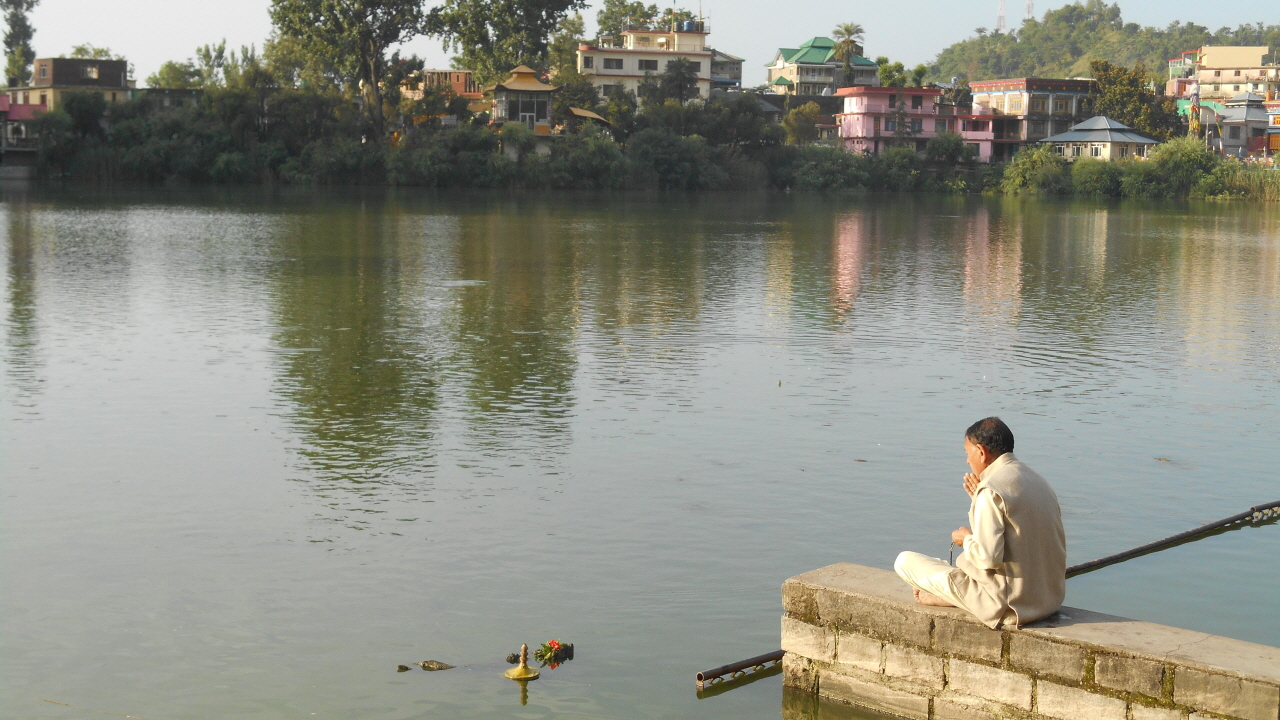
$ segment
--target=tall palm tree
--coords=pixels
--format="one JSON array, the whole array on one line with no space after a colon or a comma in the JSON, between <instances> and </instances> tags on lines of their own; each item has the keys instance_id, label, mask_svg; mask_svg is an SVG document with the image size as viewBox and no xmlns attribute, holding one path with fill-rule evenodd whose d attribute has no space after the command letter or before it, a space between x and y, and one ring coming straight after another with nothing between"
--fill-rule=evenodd
<instances>
[{"instance_id":1,"label":"tall palm tree","mask_svg":"<svg viewBox=\"0 0 1280 720\"><path fill-rule=\"evenodd\" d=\"M856 55L862 55L863 49L864 28L859 24L855 23L842 23L833 30L833 34L836 44L835 57L843 61L841 86L847 86L852 76L852 57Z\"/></svg>"}]
</instances>

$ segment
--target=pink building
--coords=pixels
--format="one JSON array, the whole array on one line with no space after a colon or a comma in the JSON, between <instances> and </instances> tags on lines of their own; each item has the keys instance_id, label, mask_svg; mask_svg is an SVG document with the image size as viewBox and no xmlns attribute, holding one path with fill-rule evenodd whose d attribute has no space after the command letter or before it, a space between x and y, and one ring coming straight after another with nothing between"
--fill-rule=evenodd
<instances>
[{"instance_id":1,"label":"pink building","mask_svg":"<svg viewBox=\"0 0 1280 720\"><path fill-rule=\"evenodd\" d=\"M942 91L936 88L906 88L857 86L839 89L835 94L844 98L844 112L836 116L838 132L846 150L857 153L878 154L888 147L901 146L923 151L929 139L945 133L957 133L977 151L977 161L990 162L994 141L993 113L989 106L974 105L968 114L958 114L956 106L939 102Z\"/></svg>"}]
</instances>

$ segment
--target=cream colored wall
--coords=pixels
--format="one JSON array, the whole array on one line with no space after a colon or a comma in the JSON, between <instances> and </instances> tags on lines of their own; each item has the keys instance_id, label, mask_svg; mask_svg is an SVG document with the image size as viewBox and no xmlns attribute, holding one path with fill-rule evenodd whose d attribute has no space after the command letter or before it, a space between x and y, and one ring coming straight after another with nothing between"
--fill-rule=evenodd
<instances>
[{"instance_id":1,"label":"cream colored wall","mask_svg":"<svg viewBox=\"0 0 1280 720\"><path fill-rule=\"evenodd\" d=\"M1266 46L1206 46L1201 49L1200 62L1202 67L1213 68L1225 68L1258 67L1262 66L1262 59L1270 49Z\"/></svg>"}]
</instances>

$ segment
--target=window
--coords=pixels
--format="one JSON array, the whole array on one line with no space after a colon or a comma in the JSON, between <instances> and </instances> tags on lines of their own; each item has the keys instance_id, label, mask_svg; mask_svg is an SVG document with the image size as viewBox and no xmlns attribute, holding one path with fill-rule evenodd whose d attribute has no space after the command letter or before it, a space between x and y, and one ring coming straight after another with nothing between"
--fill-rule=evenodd
<instances>
[{"instance_id":1,"label":"window","mask_svg":"<svg viewBox=\"0 0 1280 720\"><path fill-rule=\"evenodd\" d=\"M691 62L690 65L691 69L696 73L701 73L701 62Z\"/></svg>"},{"instance_id":2,"label":"window","mask_svg":"<svg viewBox=\"0 0 1280 720\"><path fill-rule=\"evenodd\" d=\"M585 69L590 69L594 68L594 56L583 56L582 61L582 67Z\"/></svg>"},{"instance_id":3,"label":"window","mask_svg":"<svg viewBox=\"0 0 1280 720\"><path fill-rule=\"evenodd\" d=\"M1214 77L1220 77L1221 75L1221 71L1217 70L1215 70L1214 73Z\"/></svg>"},{"instance_id":4,"label":"window","mask_svg":"<svg viewBox=\"0 0 1280 720\"><path fill-rule=\"evenodd\" d=\"M604 58L604 69L608 69L619 70L623 69L623 59L619 58Z\"/></svg>"},{"instance_id":5,"label":"window","mask_svg":"<svg viewBox=\"0 0 1280 720\"><path fill-rule=\"evenodd\" d=\"M39 96L39 104L47 106L47 93L42 92Z\"/></svg>"},{"instance_id":6,"label":"window","mask_svg":"<svg viewBox=\"0 0 1280 720\"><path fill-rule=\"evenodd\" d=\"M1022 110L1022 99L1018 97L1010 100L1008 104L1008 111L1011 113L1020 113Z\"/></svg>"},{"instance_id":7,"label":"window","mask_svg":"<svg viewBox=\"0 0 1280 720\"><path fill-rule=\"evenodd\" d=\"M638 61L638 68L642 71L658 71L658 60L648 60L642 59Z\"/></svg>"},{"instance_id":8,"label":"window","mask_svg":"<svg viewBox=\"0 0 1280 720\"><path fill-rule=\"evenodd\" d=\"M897 129L897 121L893 119L886 118L884 122L884 128L886 132L895 132Z\"/></svg>"},{"instance_id":9,"label":"window","mask_svg":"<svg viewBox=\"0 0 1280 720\"><path fill-rule=\"evenodd\" d=\"M39 70L39 78L48 78L48 64L41 64Z\"/></svg>"},{"instance_id":10,"label":"window","mask_svg":"<svg viewBox=\"0 0 1280 720\"><path fill-rule=\"evenodd\" d=\"M880 129L881 125L881 118L876 116L873 120L873 126L875 134L879 134Z\"/></svg>"},{"instance_id":11,"label":"window","mask_svg":"<svg viewBox=\"0 0 1280 720\"><path fill-rule=\"evenodd\" d=\"M1082 146L1079 144L1072 144L1071 151L1072 157L1077 157L1081 156Z\"/></svg>"},{"instance_id":12,"label":"window","mask_svg":"<svg viewBox=\"0 0 1280 720\"><path fill-rule=\"evenodd\" d=\"M111 96L111 102L114 102L113 103L117 101L117 93L112 91Z\"/></svg>"},{"instance_id":13,"label":"window","mask_svg":"<svg viewBox=\"0 0 1280 720\"><path fill-rule=\"evenodd\" d=\"M1102 157L1102 144L1096 143L1091 143L1090 146L1090 155L1093 157Z\"/></svg>"},{"instance_id":14,"label":"window","mask_svg":"<svg viewBox=\"0 0 1280 720\"><path fill-rule=\"evenodd\" d=\"M1136 157L1146 157L1146 149L1147 149L1145 145L1136 145L1134 153Z\"/></svg>"},{"instance_id":15,"label":"window","mask_svg":"<svg viewBox=\"0 0 1280 720\"><path fill-rule=\"evenodd\" d=\"M1239 70L1235 70L1233 74L1234 76L1238 77L1241 75L1241 71Z\"/></svg>"},{"instance_id":16,"label":"window","mask_svg":"<svg viewBox=\"0 0 1280 720\"><path fill-rule=\"evenodd\" d=\"M99 79L99 68L95 65L88 65L83 68L83 77L87 79Z\"/></svg>"},{"instance_id":17,"label":"window","mask_svg":"<svg viewBox=\"0 0 1280 720\"><path fill-rule=\"evenodd\" d=\"M616 94L621 95L624 91L624 85L604 85L600 87L602 95L607 98Z\"/></svg>"},{"instance_id":18,"label":"window","mask_svg":"<svg viewBox=\"0 0 1280 720\"><path fill-rule=\"evenodd\" d=\"M1228 135L1230 139L1235 140L1240 139L1240 126L1231 126L1228 131Z\"/></svg>"},{"instance_id":19,"label":"window","mask_svg":"<svg viewBox=\"0 0 1280 720\"><path fill-rule=\"evenodd\" d=\"M1129 149L1127 145L1122 144L1118 146L1118 157L1122 159L1128 156L1128 149Z\"/></svg>"},{"instance_id":20,"label":"window","mask_svg":"<svg viewBox=\"0 0 1280 720\"><path fill-rule=\"evenodd\" d=\"M1061 144L1055 144L1054 149L1055 153L1059 155L1065 155L1065 146Z\"/></svg>"},{"instance_id":21,"label":"window","mask_svg":"<svg viewBox=\"0 0 1280 720\"><path fill-rule=\"evenodd\" d=\"M911 109L921 109L923 105L923 96L917 95L911 95Z\"/></svg>"},{"instance_id":22,"label":"window","mask_svg":"<svg viewBox=\"0 0 1280 720\"><path fill-rule=\"evenodd\" d=\"M1056 113L1065 113L1070 111L1070 104L1068 100L1059 99L1055 99L1053 111Z\"/></svg>"},{"instance_id":23,"label":"window","mask_svg":"<svg viewBox=\"0 0 1280 720\"><path fill-rule=\"evenodd\" d=\"M923 131L923 120L919 119L914 119L909 122L910 131L914 133L919 133Z\"/></svg>"},{"instance_id":24,"label":"window","mask_svg":"<svg viewBox=\"0 0 1280 720\"><path fill-rule=\"evenodd\" d=\"M1219 91L1220 89L1220 85L1216 84L1213 85L1213 90L1215 91Z\"/></svg>"},{"instance_id":25,"label":"window","mask_svg":"<svg viewBox=\"0 0 1280 720\"><path fill-rule=\"evenodd\" d=\"M1030 104L1030 111L1033 113L1043 113L1047 111L1047 101L1042 99L1033 99Z\"/></svg>"},{"instance_id":26,"label":"window","mask_svg":"<svg viewBox=\"0 0 1280 720\"><path fill-rule=\"evenodd\" d=\"M1253 128L1251 131L1251 137L1256 138L1260 138L1265 136L1266 132L1264 128Z\"/></svg>"},{"instance_id":27,"label":"window","mask_svg":"<svg viewBox=\"0 0 1280 720\"><path fill-rule=\"evenodd\" d=\"M1233 86L1233 90L1235 91L1239 91L1241 88L1241 86L1237 84Z\"/></svg>"},{"instance_id":28,"label":"window","mask_svg":"<svg viewBox=\"0 0 1280 720\"><path fill-rule=\"evenodd\" d=\"M934 122L935 127L934 131L939 134L944 133L948 131L947 120L939 119Z\"/></svg>"}]
</instances>

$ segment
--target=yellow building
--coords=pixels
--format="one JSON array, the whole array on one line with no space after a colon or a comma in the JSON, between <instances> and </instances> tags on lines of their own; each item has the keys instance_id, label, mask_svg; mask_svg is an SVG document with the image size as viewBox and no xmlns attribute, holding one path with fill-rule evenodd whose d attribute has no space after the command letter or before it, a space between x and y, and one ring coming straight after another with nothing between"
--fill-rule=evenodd
<instances>
[{"instance_id":1,"label":"yellow building","mask_svg":"<svg viewBox=\"0 0 1280 720\"><path fill-rule=\"evenodd\" d=\"M577 70L589 78L600 93L606 98L616 92L630 91L637 93L640 85L648 75L656 76L664 72L669 62L676 59L684 59L690 62L697 77L697 93L702 98L710 97L713 51L706 46L706 39L710 29L701 21L671 22L669 30L630 29L623 31L619 38L601 37L594 43L582 43L577 53Z\"/></svg>"},{"instance_id":2,"label":"yellow building","mask_svg":"<svg viewBox=\"0 0 1280 720\"><path fill-rule=\"evenodd\" d=\"M528 67L521 65L511 71L511 78L492 87L493 99L492 123L500 125L509 122L522 122L532 129L537 135L551 135L551 101L553 93L560 88L541 82L537 77L537 72Z\"/></svg>"},{"instance_id":3,"label":"yellow building","mask_svg":"<svg viewBox=\"0 0 1280 720\"><path fill-rule=\"evenodd\" d=\"M49 112L59 108L66 94L78 92L96 92L101 94L108 103L123 102L130 99L132 82L128 80L128 62L123 60L96 60L65 58L42 58L34 61L32 78L27 86L9 88L7 92L11 103L22 105L43 105Z\"/></svg>"}]
</instances>

